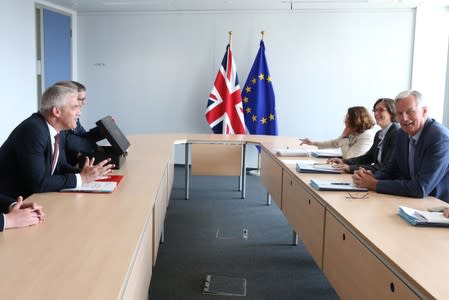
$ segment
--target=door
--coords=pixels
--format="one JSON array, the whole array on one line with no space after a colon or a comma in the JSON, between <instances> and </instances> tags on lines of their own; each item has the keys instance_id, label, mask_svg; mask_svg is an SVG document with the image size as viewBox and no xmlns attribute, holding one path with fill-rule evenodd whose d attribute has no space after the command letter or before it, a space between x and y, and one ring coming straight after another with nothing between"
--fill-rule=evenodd
<instances>
[{"instance_id":1,"label":"door","mask_svg":"<svg viewBox=\"0 0 449 300\"><path fill-rule=\"evenodd\" d=\"M62 80L70 80L72 77L72 43L71 16L45 8L38 8L37 8L40 21L37 26L38 56L38 85L40 89L39 95L47 88L56 82Z\"/></svg>"}]
</instances>

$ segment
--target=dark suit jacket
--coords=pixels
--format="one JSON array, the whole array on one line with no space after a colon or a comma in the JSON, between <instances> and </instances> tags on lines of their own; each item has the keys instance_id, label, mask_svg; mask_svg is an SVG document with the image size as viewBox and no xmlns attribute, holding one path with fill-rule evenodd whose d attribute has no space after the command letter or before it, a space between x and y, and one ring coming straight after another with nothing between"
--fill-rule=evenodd
<instances>
[{"instance_id":1,"label":"dark suit jacket","mask_svg":"<svg viewBox=\"0 0 449 300\"><path fill-rule=\"evenodd\" d=\"M6 196L0 194L0 231L3 231L4 225L4 215L2 214L5 214L9 212L9 208L12 203L16 201L15 200Z\"/></svg>"},{"instance_id":2,"label":"dark suit jacket","mask_svg":"<svg viewBox=\"0 0 449 300\"><path fill-rule=\"evenodd\" d=\"M396 139L396 134L400 127L398 123L393 122L384 137L382 144L381 163L377 163L378 149L378 145L380 141L379 135L381 130L376 133L373 144L369 150L363 155L356 157L348 159L344 159L343 162L349 165L351 174L360 167L373 171L373 173L377 171L383 164L389 160L392 154L394 146Z\"/></svg>"},{"instance_id":3,"label":"dark suit jacket","mask_svg":"<svg viewBox=\"0 0 449 300\"><path fill-rule=\"evenodd\" d=\"M87 155L89 156L93 154L97 148L96 142L104 138L100 132L99 128L96 127L88 131L85 130L78 118L77 122L77 126L74 130L70 130L66 131L66 153L68 162L72 165L76 165L79 154Z\"/></svg>"},{"instance_id":4,"label":"dark suit jacket","mask_svg":"<svg viewBox=\"0 0 449 300\"><path fill-rule=\"evenodd\" d=\"M58 162L53 175L51 175L52 148L50 135L46 121L39 113L34 113L15 128L4 143L0 148L0 191L5 194L11 197L16 198L20 195L27 197L33 193L58 191L63 188L70 188L76 186L76 178L74 173L79 171L68 164L66 160L65 150L65 137L64 132L61 132L61 138Z\"/></svg>"},{"instance_id":5,"label":"dark suit jacket","mask_svg":"<svg viewBox=\"0 0 449 300\"><path fill-rule=\"evenodd\" d=\"M408 159L408 134L402 130L398 130L396 143L391 160L384 164L379 171L375 173L375 177L379 180L376 188L376 192L421 198L431 195L449 203L449 130L439 123L434 120L429 118L425 123L419 139L416 144L415 148L414 163L415 175L412 179L409 172Z\"/></svg>"}]
</instances>

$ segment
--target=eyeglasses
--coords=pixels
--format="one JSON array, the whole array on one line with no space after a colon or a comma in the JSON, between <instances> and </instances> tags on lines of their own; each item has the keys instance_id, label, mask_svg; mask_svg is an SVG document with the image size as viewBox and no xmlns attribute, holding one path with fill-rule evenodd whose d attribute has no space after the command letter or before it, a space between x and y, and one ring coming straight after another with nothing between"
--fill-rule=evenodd
<instances>
[{"instance_id":1,"label":"eyeglasses","mask_svg":"<svg viewBox=\"0 0 449 300\"><path fill-rule=\"evenodd\" d=\"M387 109L382 107L378 108L375 108L371 111L374 113L378 112L380 113L384 113L382 112L387 111Z\"/></svg>"},{"instance_id":2,"label":"eyeglasses","mask_svg":"<svg viewBox=\"0 0 449 300\"><path fill-rule=\"evenodd\" d=\"M403 115L404 113L408 116L411 117L409 116L413 116L415 115L417 111L416 112L416 108L410 108L408 109L404 112L397 112L396 115L399 118L403 117Z\"/></svg>"},{"instance_id":3,"label":"eyeglasses","mask_svg":"<svg viewBox=\"0 0 449 300\"><path fill-rule=\"evenodd\" d=\"M348 192L348 197L347 195L346 199L368 199L368 193L352 193Z\"/></svg>"}]
</instances>

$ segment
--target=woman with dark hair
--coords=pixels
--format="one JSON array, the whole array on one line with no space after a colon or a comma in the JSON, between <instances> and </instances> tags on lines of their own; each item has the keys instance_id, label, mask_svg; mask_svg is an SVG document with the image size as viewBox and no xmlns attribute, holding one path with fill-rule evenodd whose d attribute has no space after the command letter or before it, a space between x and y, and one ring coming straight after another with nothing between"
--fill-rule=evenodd
<instances>
[{"instance_id":1,"label":"woman with dark hair","mask_svg":"<svg viewBox=\"0 0 449 300\"><path fill-rule=\"evenodd\" d=\"M393 99L385 98L380 98L375 103L373 107L373 111L377 124L382 128L375 134L374 142L371 148L365 154L360 156L342 160L337 158L329 159L328 162L333 164L334 167L344 170L345 172L352 173L359 168L362 167L373 172L377 171L384 162L388 161L391 156L394 147L396 134L399 129L399 125L396 121L396 112Z\"/></svg>"},{"instance_id":2,"label":"woman with dark hair","mask_svg":"<svg viewBox=\"0 0 449 300\"><path fill-rule=\"evenodd\" d=\"M373 144L374 133L372 129L375 123L369 112L365 107L355 106L348 109L345 119L345 127L341 136L333 140L317 142L319 141L312 141L307 138L301 140L301 145L303 144L314 145L321 149L326 148L341 148L343 158L346 159L359 156L367 152Z\"/></svg>"}]
</instances>

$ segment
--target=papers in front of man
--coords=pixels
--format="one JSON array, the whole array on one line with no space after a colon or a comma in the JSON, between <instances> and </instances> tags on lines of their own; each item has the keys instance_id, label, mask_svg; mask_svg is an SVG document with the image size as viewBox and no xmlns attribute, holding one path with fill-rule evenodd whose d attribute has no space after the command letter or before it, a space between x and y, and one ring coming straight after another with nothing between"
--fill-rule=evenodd
<instances>
[{"instance_id":1,"label":"papers in front of man","mask_svg":"<svg viewBox=\"0 0 449 300\"><path fill-rule=\"evenodd\" d=\"M346 191L363 192L367 192L368 190L367 188L363 188L355 186L354 184L350 182L330 181L316 180L312 179L310 182L310 185L317 190L322 191Z\"/></svg>"},{"instance_id":2,"label":"papers in front of man","mask_svg":"<svg viewBox=\"0 0 449 300\"><path fill-rule=\"evenodd\" d=\"M400 206L397 213L400 217L409 223L414 226L434 226L449 227L449 218L444 217L442 212L431 212L419 210L403 206Z\"/></svg>"},{"instance_id":3,"label":"papers in front of man","mask_svg":"<svg viewBox=\"0 0 449 300\"><path fill-rule=\"evenodd\" d=\"M342 153L340 148L336 148L338 149L329 149L315 150L311 152L311 154L313 157L322 158L342 158Z\"/></svg>"},{"instance_id":4,"label":"papers in front of man","mask_svg":"<svg viewBox=\"0 0 449 300\"><path fill-rule=\"evenodd\" d=\"M78 188L72 188L62 189L61 192L75 192L96 193L112 193L116 187L118 183L114 181L95 181L90 183L84 184L82 184L82 186Z\"/></svg>"},{"instance_id":5,"label":"papers in front of man","mask_svg":"<svg viewBox=\"0 0 449 300\"><path fill-rule=\"evenodd\" d=\"M322 173L339 174L344 173L344 171L333 167L329 164L310 164L298 163L297 162L296 167L297 172L302 173Z\"/></svg>"},{"instance_id":6,"label":"papers in front of man","mask_svg":"<svg viewBox=\"0 0 449 300\"><path fill-rule=\"evenodd\" d=\"M310 156L311 152L311 150L309 149L289 148L281 148L283 149L278 149L276 150L276 154L277 156L286 157L306 157Z\"/></svg>"},{"instance_id":7,"label":"papers in front of man","mask_svg":"<svg viewBox=\"0 0 449 300\"><path fill-rule=\"evenodd\" d=\"M290 165L296 165L297 163L304 164L318 164L318 161L307 159L308 160L300 159L292 159L289 158L285 159L281 159L279 160L285 164Z\"/></svg>"}]
</instances>

